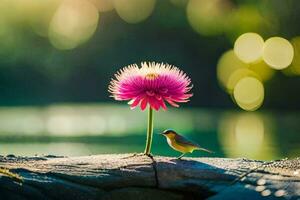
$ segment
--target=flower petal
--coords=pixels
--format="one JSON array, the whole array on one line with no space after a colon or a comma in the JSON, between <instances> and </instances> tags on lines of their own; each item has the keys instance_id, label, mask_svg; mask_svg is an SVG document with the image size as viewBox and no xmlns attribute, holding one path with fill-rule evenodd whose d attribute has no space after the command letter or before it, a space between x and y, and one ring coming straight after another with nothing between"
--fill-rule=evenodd
<instances>
[{"instance_id":1,"label":"flower petal","mask_svg":"<svg viewBox=\"0 0 300 200\"><path fill-rule=\"evenodd\" d=\"M166 104L165 103L163 99L161 99L160 104L160 106L164 109L162 110L167 110Z\"/></svg>"},{"instance_id":2,"label":"flower petal","mask_svg":"<svg viewBox=\"0 0 300 200\"><path fill-rule=\"evenodd\" d=\"M167 99L166 100L167 102L174 107L179 107L179 105L172 101L173 100Z\"/></svg>"},{"instance_id":3,"label":"flower petal","mask_svg":"<svg viewBox=\"0 0 300 200\"><path fill-rule=\"evenodd\" d=\"M140 106L141 108L141 110L145 110L145 109L147 106L148 100L146 96L142 101Z\"/></svg>"},{"instance_id":4,"label":"flower petal","mask_svg":"<svg viewBox=\"0 0 300 200\"><path fill-rule=\"evenodd\" d=\"M162 63L148 62L150 63L143 62L140 68L136 64L125 67L117 72L114 79L111 80L108 90L111 94L111 96L117 100L124 100L129 101L130 106L132 109L139 105L142 110L145 110L148 104L148 102L152 109L158 110L161 108L165 110L167 109L166 102L175 107L179 106L177 103L187 102L192 95L189 93L192 87L190 78L182 71L176 67Z\"/></svg>"},{"instance_id":5,"label":"flower petal","mask_svg":"<svg viewBox=\"0 0 300 200\"><path fill-rule=\"evenodd\" d=\"M138 97L133 100L131 100L132 102L130 106L132 110L133 109L140 103L141 99L141 98Z\"/></svg>"},{"instance_id":6,"label":"flower petal","mask_svg":"<svg viewBox=\"0 0 300 200\"><path fill-rule=\"evenodd\" d=\"M152 109L159 110L159 106L160 107L158 103L157 104L157 100L153 97L149 97L148 99L149 105L150 105Z\"/></svg>"}]
</instances>

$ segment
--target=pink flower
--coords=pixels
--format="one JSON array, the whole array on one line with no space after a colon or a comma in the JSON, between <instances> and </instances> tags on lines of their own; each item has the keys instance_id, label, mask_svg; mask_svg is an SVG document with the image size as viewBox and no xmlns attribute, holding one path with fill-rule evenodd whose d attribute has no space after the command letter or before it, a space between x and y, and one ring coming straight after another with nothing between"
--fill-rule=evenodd
<instances>
[{"instance_id":1,"label":"pink flower","mask_svg":"<svg viewBox=\"0 0 300 200\"><path fill-rule=\"evenodd\" d=\"M190 78L182 71L175 67L168 64L158 63L154 62L150 63L142 62L140 68L135 64L125 67L115 74L115 79L112 79L109 86L109 91L116 100L123 100L128 101L132 109L139 105L143 111L147 106L149 104L152 109L158 110L162 107L165 111L167 108L165 102L166 102L175 107L180 106L176 103L187 102L192 95L188 93L192 87Z\"/></svg>"}]
</instances>

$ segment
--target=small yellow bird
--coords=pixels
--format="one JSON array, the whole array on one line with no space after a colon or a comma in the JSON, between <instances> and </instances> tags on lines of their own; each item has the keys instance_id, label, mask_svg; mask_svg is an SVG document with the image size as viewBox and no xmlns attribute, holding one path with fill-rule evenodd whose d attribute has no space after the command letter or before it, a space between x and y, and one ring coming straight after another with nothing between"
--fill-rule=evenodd
<instances>
[{"instance_id":1,"label":"small yellow bird","mask_svg":"<svg viewBox=\"0 0 300 200\"><path fill-rule=\"evenodd\" d=\"M170 147L174 148L173 149L182 153L183 154L179 156L178 159L180 159L187 153L191 153L195 150L199 150L204 151L211 153L213 153L213 152L202 147L196 143L193 142L180 135L173 130L166 130L162 133L160 134L164 135L167 139L167 141Z\"/></svg>"}]
</instances>

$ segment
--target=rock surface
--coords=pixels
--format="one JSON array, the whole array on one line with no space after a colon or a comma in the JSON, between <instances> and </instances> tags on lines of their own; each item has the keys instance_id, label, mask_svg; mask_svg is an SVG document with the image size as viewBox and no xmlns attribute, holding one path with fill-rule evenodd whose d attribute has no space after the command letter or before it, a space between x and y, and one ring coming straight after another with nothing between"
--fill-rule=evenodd
<instances>
[{"instance_id":1,"label":"rock surface","mask_svg":"<svg viewBox=\"0 0 300 200\"><path fill-rule=\"evenodd\" d=\"M213 200L226 199L283 199L300 200L300 158L289 160L283 160L267 162L244 159L214 158L186 158L179 160L169 157L156 156L152 158L138 154L114 154L110 155L100 155L80 157L59 157L53 156L35 157L0 156L0 167L20 176L21 180L0 171L0 199L15 199L19 200L34 199L61 199L65 200L96 199L112 200L119 199L133 200L158 199L172 200L187 199L209 199Z\"/></svg>"}]
</instances>

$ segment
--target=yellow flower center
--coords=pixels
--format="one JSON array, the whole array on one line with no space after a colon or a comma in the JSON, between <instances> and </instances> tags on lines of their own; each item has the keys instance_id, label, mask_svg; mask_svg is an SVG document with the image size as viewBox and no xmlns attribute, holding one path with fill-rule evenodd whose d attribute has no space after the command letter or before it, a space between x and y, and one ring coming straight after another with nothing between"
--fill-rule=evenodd
<instances>
[{"instance_id":1,"label":"yellow flower center","mask_svg":"<svg viewBox=\"0 0 300 200\"><path fill-rule=\"evenodd\" d=\"M156 73L148 73L146 76L147 79L151 80L156 79L159 75Z\"/></svg>"}]
</instances>

